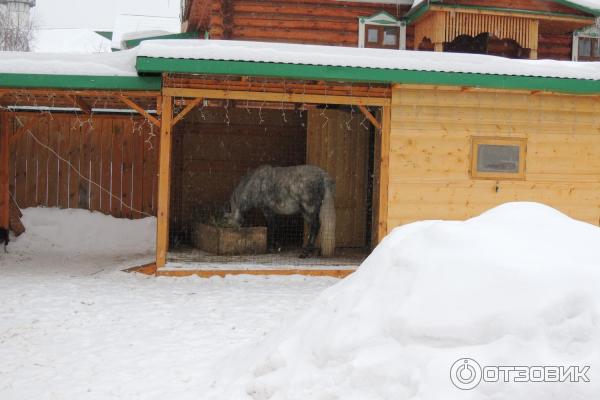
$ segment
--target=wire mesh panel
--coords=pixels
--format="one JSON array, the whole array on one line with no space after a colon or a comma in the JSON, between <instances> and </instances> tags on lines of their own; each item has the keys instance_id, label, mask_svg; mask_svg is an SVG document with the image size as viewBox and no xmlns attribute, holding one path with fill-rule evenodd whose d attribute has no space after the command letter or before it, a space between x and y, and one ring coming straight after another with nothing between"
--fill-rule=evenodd
<instances>
[{"instance_id":1,"label":"wire mesh panel","mask_svg":"<svg viewBox=\"0 0 600 400\"><path fill-rule=\"evenodd\" d=\"M177 126L173 138L171 194L170 243L171 249L193 245L201 224L219 225L228 202L235 188L244 176L263 165L286 166L304 164L306 157L306 112L290 110L284 113L280 110L222 107L203 107L191 114ZM303 226L301 215L289 216L277 216L268 234L268 243L271 248L284 249L301 246ZM266 222L261 210L251 209L244 216L244 227L265 226Z\"/></svg>"},{"instance_id":2,"label":"wire mesh panel","mask_svg":"<svg viewBox=\"0 0 600 400\"><path fill-rule=\"evenodd\" d=\"M199 254L201 259L215 260L214 255L256 254L255 260L260 260L260 254L289 254L302 255L302 248L311 238L311 221L306 210L298 209L294 215L266 211L261 207L251 207L243 210L242 230L228 225L227 215L231 212L231 199L236 188L263 166L284 167L310 164L320 168L336 184L332 187L335 206L333 214L342 229L334 235L341 246L364 249L369 245L372 173L372 142L373 130L358 109L347 107L314 106L307 110L304 105L287 104L281 108L253 107L241 102L234 104L225 101L206 103L191 113L174 128L171 181L169 246L172 260L179 259L184 252ZM317 211L318 228L325 226ZM324 203L325 193L321 193L318 208ZM261 193L262 196L280 196L272 193ZM304 176L298 175L295 179L302 180Z\"/></svg>"}]
</instances>

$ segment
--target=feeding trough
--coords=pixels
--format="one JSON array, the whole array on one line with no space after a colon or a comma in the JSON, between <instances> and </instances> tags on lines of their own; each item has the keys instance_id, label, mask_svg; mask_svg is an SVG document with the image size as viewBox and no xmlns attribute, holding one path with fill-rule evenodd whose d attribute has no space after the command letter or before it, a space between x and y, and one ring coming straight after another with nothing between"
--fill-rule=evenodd
<instances>
[{"instance_id":1,"label":"feeding trough","mask_svg":"<svg viewBox=\"0 0 600 400\"><path fill-rule=\"evenodd\" d=\"M267 249L267 227L242 227L238 228L234 227L220 226L212 225L204 223L198 223L194 232L193 238L194 244L197 248L210 253L221 255L234 255L257 254L266 253Z\"/></svg>"}]
</instances>

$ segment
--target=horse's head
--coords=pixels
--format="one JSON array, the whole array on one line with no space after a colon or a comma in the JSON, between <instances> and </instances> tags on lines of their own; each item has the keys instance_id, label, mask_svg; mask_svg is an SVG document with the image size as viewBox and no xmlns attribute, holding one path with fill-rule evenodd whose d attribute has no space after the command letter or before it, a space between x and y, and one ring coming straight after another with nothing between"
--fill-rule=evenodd
<instances>
[{"instance_id":1,"label":"horse's head","mask_svg":"<svg viewBox=\"0 0 600 400\"><path fill-rule=\"evenodd\" d=\"M225 225L235 227L240 227L243 222L243 217L241 212L238 206L231 200L226 203L223 209L223 221Z\"/></svg>"}]
</instances>

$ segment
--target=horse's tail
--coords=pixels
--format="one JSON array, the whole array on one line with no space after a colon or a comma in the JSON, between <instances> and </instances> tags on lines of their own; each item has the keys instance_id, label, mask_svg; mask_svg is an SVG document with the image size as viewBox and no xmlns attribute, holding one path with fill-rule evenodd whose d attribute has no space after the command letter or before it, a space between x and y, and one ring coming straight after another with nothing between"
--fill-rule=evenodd
<instances>
[{"instance_id":1,"label":"horse's tail","mask_svg":"<svg viewBox=\"0 0 600 400\"><path fill-rule=\"evenodd\" d=\"M334 255L335 247L336 215L334 202L335 188L335 184L331 179L327 178L325 180L325 192L319 215L321 228L320 229L320 239L321 255L325 257L331 257Z\"/></svg>"}]
</instances>

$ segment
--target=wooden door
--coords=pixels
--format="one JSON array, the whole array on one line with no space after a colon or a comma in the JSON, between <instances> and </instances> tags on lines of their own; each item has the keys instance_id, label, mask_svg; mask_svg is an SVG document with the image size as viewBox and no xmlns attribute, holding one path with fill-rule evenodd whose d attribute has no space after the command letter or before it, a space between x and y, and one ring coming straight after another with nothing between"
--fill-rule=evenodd
<instances>
[{"instance_id":1,"label":"wooden door","mask_svg":"<svg viewBox=\"0 0 600 400\"><path fill-rule=\"evenodd\" d=\"M369 132L361 123L363 118L361 113L342 110L310 110L308 114L307 129L307 164L317 165L327 171L335 181L336 185L335 205L336 211L336 247L365 247L367 243L367 213Z\"/></svg>"}]
</instances>

